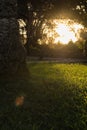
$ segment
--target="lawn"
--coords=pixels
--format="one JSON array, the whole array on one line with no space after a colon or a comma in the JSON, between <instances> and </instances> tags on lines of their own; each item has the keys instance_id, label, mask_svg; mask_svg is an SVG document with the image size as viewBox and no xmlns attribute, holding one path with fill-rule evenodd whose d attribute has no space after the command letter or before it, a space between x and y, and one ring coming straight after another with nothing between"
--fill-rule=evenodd
<instances>
[{"instance_id":1,"label":"lawn","mask_svg":"<svg viewBox=\"0 0 87 130\"><path fill-rule=\"evenodd\" d=\"M87 130L87 65L79 64L64 64L50 63L46 63L42 62L44 63L28 63L27 65L29 69L29 75L26 77L11 79L5 79L0 80L0 130Z\"/></svg>"}]
</instances>

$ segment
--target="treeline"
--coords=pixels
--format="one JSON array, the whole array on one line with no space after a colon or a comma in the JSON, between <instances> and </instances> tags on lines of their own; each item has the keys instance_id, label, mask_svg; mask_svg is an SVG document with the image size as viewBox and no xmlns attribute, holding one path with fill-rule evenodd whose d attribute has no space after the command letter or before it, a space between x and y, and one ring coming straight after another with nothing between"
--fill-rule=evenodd
<instances>
[{"instance_id":1,"label":"treeline","mask_svg":"<svg viewBox=\"0 0 87 130\"><path fill-rule=\"evenodd\" d=\"M59 58L85 58L86 56L83 49L80 45L79 43L79 45L71 42L68 44L47 44L49 45L45 44L34 46L31 45L29 48L28 56L38 57L39 59L43 59L44 57Z\"/></svg>"},{"instance_id":2,"label":"treeline","mask_svg":"<svg viewBox=\"0 0 87 130\"><path fill-rule=\"evenodd\" d=\"M26 48L27 52L29 56L37 56L42 58L43 57L70 57L81 58L87 55L87 45L86 41L85 44L81 43L82 44L81 47L76 44L72 43L67 44L69 45L64 45L60 44L56 45L49 44L49 45L44 44L42 45L38 45L38 40L44 38L43 35L42 25L47 21L50 19L55 19L55 18L59 19L64 17L67 18L79 21L86 27L87 25L86 20L87 22L87 2L83 0L61 0L45 0L47 1L41 0L36 1L34 0L17 0L18 8L18 19L21 19L25 22L25 26L21 28L21 32L24 33L23 31L26 30ZM24 35L23 33L22 37Z\"/></svg>"},{"instance_id":3,"label":"treeline","mask_svg":"<svg viewBox=\"0 0 87 130\"><path fill-rule=\"evenodd\" d=\"M81 0L61 0L63 1L59 0L37 0L39 1L31 0L17 0L18 8L18 19L22 19L25 22L26 26L21 28L22 32L24 31L22 30L26 30L27 40L26 42L27 50L33 46L37 46L38 40L43 38L42 28L42 24L43 26L44 22L49 20L50 19L55 19L55 18L59 19L65 17L65 18L74 19L79 21L85 25L83 26L87 26L87 22L86 24L87 18L87 1ZM37 47L33 47L35 48Z\"/></svg>"}]
</instances>

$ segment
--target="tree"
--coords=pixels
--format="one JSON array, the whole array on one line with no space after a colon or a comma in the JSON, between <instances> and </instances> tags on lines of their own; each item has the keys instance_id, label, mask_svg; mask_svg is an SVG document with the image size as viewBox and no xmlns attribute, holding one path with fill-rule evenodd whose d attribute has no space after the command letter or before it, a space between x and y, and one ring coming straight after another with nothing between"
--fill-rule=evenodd
<instances>
[{"instance_id":1,"label":"tree","mask_svg":"<svg viewBox=\"0 0 87 130\"><path fill-rule=\"evenodd\" d=\"M0 73L8 74L9 73L13 73L17 72L17 71L20 67L21 66L25 64L25 50L22 44L20 43L19 28L17 20L17 4L16 0L0 0Z\"/></svg>"},{"instance_id":2,"label":"tree","mask_svg":"<svg viewBox=\"0 0 87 130\"><path fill-rule=\"evenodd\" d=\"M87 18L87 1L85 0L55 0L54 5L54 13L57 13L58 15L58 11L61 16L63 14L69 16L70 19L70 17L76 19L77 19L84 23L85 24L86 24Z\"/></svg>"},{"instance_id":3,"label":"tree","mask_svg":"<svg viewBox=\"0 0 87 130\"><path fill-rule=\"evenodd\" d=\"M40 39L42 35L41 36L41 31L42 25L46 18L47 19L49 16L49 10L53 9L52 8L52 4L53 6L52 1L54 0L46 0L48 1L40 0L36 1L32 0L25 0L27 1L22 0L22 3L21 0L18 0L18 5L19 9L18 11L19 17L23 19L23 21L24 19L26 23L27 35L27 42L26 46L27 46L26 48L28 49L30 45L36 46L37 44L38 39Z\"/></svg>"},{"instance_id":4,"label":"tree","mask_svg":"<svg viewBox=\"0 0 87 130\"><path fill-rule=\"evenodd\" d=\"M38 39L41 39L43 34L42 33L42 24L43 24L45 20L53 19L58 18L56 19L65 18L74 19L79 21L85 25L86 26L87 26L87 22L86 24L87 18L87 1L85 0L45 0L47 1L41 0L36 1L34 0L18 0L19 9L18 13L19 12L20 17L24 20L25 20L27 27L26 25L27 33L27 41L26 48L29 48L30 45L36 46L37 44Z\"/></svg>"}]
</instances>

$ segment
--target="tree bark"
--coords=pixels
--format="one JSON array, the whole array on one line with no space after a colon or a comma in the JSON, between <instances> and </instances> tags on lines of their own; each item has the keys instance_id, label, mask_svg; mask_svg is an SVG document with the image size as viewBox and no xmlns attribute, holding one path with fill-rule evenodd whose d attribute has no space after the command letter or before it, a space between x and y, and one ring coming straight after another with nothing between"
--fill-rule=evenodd
<instances>
[{"instance_id":1,"label":"tree bark","mask_svg":"<svg viewBox=\"0 0 87 130\"><path fill-rule=\"evenodd\" d=\"M25 56L26 58L25 50L23 46L20 41L19 30L19 28L17 20L17 4L16 0L0 0L0 73L16 73L18 69L19 69L21 65L25 63Z\"/></svg>"}]
</instances>

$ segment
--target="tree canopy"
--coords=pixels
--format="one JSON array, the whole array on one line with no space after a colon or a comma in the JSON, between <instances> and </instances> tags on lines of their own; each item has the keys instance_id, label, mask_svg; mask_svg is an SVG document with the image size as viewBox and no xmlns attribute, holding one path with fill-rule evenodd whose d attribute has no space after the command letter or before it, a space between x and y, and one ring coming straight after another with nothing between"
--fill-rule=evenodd
<instances>
[{"instance_id":1,"label":"tree canopy","mask_svg":"<svg viewBox=\"0 0 87 130\"><path fill-rule=\"evenodd\" d=\"M87 12L87 1L85 0L37 0L39 1L31 0L18 0L19 11L18 9L19 14L23 17L28 17L28 13L31 11L35 12L40 13L42 12L44 15L44 12L46 16L47 14L47 17L51 14L52 17L52 14L62 13L63 12L67 13L70 12L72 14L77 17L77 14L79 18L83 19L83 16L86 16Z\"/></svg>"}]
</instances>

